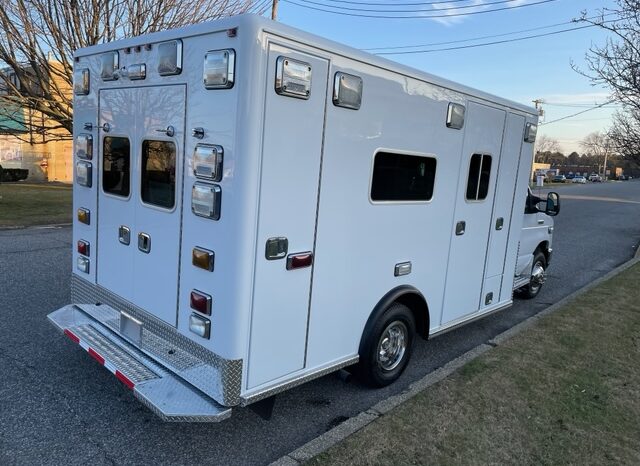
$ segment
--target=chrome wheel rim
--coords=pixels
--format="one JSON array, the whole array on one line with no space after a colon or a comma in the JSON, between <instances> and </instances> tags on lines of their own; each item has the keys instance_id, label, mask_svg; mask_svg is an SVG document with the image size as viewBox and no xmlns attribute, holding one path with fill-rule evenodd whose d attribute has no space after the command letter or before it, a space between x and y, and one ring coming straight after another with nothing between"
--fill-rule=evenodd
<instances>
[{"instance_id":1,"label":"chrome wheel rim","mask_svg":"<svg viewBox=\"0 0 640 466\"><path fill-rule=\"evenodd\" d=\"M537 292L544 283L546 279L546 275L543 263L541 261L537 261L534 265L532 269L531 279L530 284L530 289L533 293Z\"/></svg>"},{"instance_id":2,"label":"chrome wheel rim","mask_svg":"<svg viewBox=\"0 0 640 466\"><path fill-rule=\"evenodd\" d=\"M407 325L400 321L393 321L384 330L379 341L377 354L378 364L380 368L386 371L392 371L400 364L403 359L407 349L408 333Z\"/></svg>"}]
</instances>

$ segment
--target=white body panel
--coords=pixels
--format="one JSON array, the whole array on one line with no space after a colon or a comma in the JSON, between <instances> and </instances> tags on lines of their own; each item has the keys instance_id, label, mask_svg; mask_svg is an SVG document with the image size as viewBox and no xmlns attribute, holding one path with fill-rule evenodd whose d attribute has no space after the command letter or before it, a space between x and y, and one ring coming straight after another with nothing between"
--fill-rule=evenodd
<instances>
[{"instance_id":1,"label":"white body panel","mask_svg":"<svg viewBox=\"0 0 640 466\"><path fill-rule=\"evenodd\" d=\"M356 357L363 330L372 310L385 294L402 285L415 287L429 305L429 333L435 333L510 304L532 144L523 141L525 124L537 122L535 110L252 16L242 16L79 50L76 67L91 70L91 93L75 98L74 136L86 132L83 125L111 123L109 135L126 134L131 138L132 170L130 199L121 201L101 192L103 130L94 129L93 186L74 189L74 208L85 207L93 212L91 226L74 223L74 238L89 241L92 247L90 273L74 272L84 279L105 288L166 323L216 357L242 361L242 396L248 399L271 388L300 379ZM382 151L435 158L437 166L432 200L422 202L372 202L370 194L375 153ZM162 209L146 205L140 200L141 143L146 138L172 141L177 148L175 209ZM222 180L213 183L222 190L220 220L197 217L191 210L191 190L196 181L192 155L197 144L214 144L224 147ZM281 56L311 65L311 91L308 101L275 93L276 60ZM234 49L236 57L233 88L207 90L203 85L203 57L209 50ZM469 202L465 198L470 157L475 153L492 154L490 188L484 202ZM362 105L357 111L336 106L332 103L335 72L349 73L363 79ZM148 76L142 81L100 80L100 54L118 49L121 68L145 62ZM204 339L189 330L191 290L198 290L212 296L211 335ZM289 254L312 252L313 266L287 271L286 259L266 260L265 241L273 237L287 237ZM176 39L182 40L182 72L175 76L158 75L158 43ZM215 251L215 266L212 273L192 266L193 247ZM466 120L462 130L448 128L444 122L451 102L466 106ZM131 226L131 243L125 252L118 240L117 227ZM150 254L137 250L138 232L151 234ZM411 274L394 277L394 265L411 261ZM465 235L455 236L456 222L466 220ZM176 130L172 137L155 131L170 125ZM193 127L205 130L202 139L191 136ZM494 228L498 217L504 220L502 231ZM494 295L491 304L484 304L488 292Z\"/></svg>"}]
</instances>

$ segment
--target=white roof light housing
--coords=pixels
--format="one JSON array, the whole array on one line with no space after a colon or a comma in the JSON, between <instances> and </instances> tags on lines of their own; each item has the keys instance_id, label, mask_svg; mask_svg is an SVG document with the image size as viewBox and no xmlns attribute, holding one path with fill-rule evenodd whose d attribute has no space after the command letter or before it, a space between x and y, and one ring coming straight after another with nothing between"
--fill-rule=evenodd
<instances>
[{"instance_id":1,"label":"white roof light housing","mask_svg":"<svg viewBox=\"0 0 640 466\"><path fill-rule=\"evenodd\" d=\"M311 88L312 68L310 64L282 56L277 58L276 67L275 92L281 95L308 100L310 96Z\"/></svg>"},{"instance_id":2,"label":"white roof light housing","mask_svg":"<svg viewBox=\"0 0 640 466\"><path fill-rule=\"evenodd\" d=\"M101 55L100 59L101 61L101 77L103 81L113 81L118 79L119 59L119 55L117 51L113 51Z\"/></svg>"},{"instance_id":3,"label":"white roof light housing","mask_svg":"<svg viewBox=\"0 0 640 466\"><path fill-rule=\"evenodd\" d=\"M337 72L334 79L333 102L335 106L356 110L360 108L362 99L363 81L361 77L356 76L341 72Z\"/></svg>"},{"instance_id":4,"label":"white roof light housing","mask_svg":"<svg viewBox=\"0 0 640 466\"><path fill-rule=\"evenodd\" d=\"M182 69L182 40L174 40L158 44L158 49L159 61L157 71L162 76L176 75L181 73Z\"/></svg>"},{"instance_id":5,"label":"white roof light housing","mask_svg":"<svg viewBox=\"0 0 640 466\"><path fill-rule=\"evenodd\" d=\"M133 64L128 67L127 72L128 78L133 81L134 80L144 80L146 77L146 64L142 63L137 64Z\"/></svg>"},{"instance_id":6,"label":"white roof light housing","mask_svg":"<svg viewBox=\"0 0 640 466\"><path fill-rule=\"evenodd\" d=\"M90 91L90 74L89 69L85 68L74 70L73 80L73 84L74 94L79 96L84 95L88 95Z\"/></svg>"},{"instance_id":7,"label":"white roof light housing","mask_svg":"<svg viewBox=\"0 0 640 466\"><path fill-rule=\"evenodd\" d=\"M235 68L235 52L232 48L224 50L210 51L206 53L204 63L203 81L206 89L228 89L233 87L235 78L234 76Z\"/></svg>"},{"instance_id":8,"label":"white roof light housing","mask_svg":"<svg viewBox=\"0 0 640 466\"><path fill-rule=\"evenodd\" d=\"M461 104L455 103L449 103L448 107L446 125L448 128L457 129L462 129L464 125L465 115L465 106Z\"/></svg>"},{"instance_id":9,"label":"white roof light housing","mask_svg":"<svg viewBox=\"0 0 640 466\"><path fill-rule=\"evenodd\" d=\"M530 143L534 143L536 139L538 126L535 124L531 123L527 123L526 126L525 130L525 134L524 141Z\"/></svg>"}]
</instances>

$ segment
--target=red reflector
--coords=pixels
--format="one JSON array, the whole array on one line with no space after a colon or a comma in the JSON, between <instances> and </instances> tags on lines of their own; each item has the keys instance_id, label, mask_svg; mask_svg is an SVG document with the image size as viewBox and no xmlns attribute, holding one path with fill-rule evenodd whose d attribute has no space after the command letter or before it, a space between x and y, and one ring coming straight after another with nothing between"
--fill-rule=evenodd
<instances>
[{"instance_id":1,"label":"red reflector","mask_svg":"<svg viewBox=\"0 0 640 466\"><path fill-rule=\"evenodd\" d=\"M207 315L211 315L211 306L212 298L208 295L200 292L196 290L193 290L190 295L190 304L191 308L202 313Z\"/></svg>"},{"instance_id":2,"label":"red reflector","mask_svg":"<svg viewBox=\"0 0 640 466\"><path fill-rule=\"evenodd\" d=\"M88 351L89 355L91 356L102 365L104 365L105 359L91 348L89 348Z\"/></svg>"},{"instance_id":3,"label":"red reflector","mask_svg":"<svg viewBox=\"0 0 640 466\"><path fill-rule=\"evenodd\" d=\"M68 329L64 329L64 334L70 339L76 343L80 343L80 339L73 333Z\"/></svg>"},{"instance_id":4,"label":"red reflector","mask_svg":"<svg viewBox=\"0 0 640 466\"><path fill-rule=\"evenodd\" d=\"M89 256L89 243L85 241L81 240L80 239L77 243L77 252L80 254L85 256Z\"/></svg>"},{"instance_id":5,"label":"red reflector","mask_svg":"<svg viewBox=\"0 0 640 466\"><path fill-rule=\"evenodd\" d=\"M313 253L309 252L305 253L290 255L287 258L287 267L286 265L287 270L307 267L311 265L313 261Z\"/></svg>"},{"instance_id":6,"label":"red reflector","mask_svg":"<svg viewBox=\"0 0 640 466\"><path fill-rule=\"evenodd\" d=\"M133 389L135 385L130 379L118 370L116 370L115 374L116 378L117 378L130 389L133 390Z\"/></svg>"}]
</instances>

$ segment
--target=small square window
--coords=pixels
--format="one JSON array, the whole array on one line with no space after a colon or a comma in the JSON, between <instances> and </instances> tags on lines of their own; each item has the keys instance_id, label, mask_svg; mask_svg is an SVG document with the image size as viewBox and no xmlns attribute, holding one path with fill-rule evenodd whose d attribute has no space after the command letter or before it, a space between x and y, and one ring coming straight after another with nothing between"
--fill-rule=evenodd
<instances>
[{"instance_id":1,"label":"small square window","mask_svg":"<svg viewBox=\"0 0 640 466\"><path fill-rule=\"evenodd\" d=\"M102 179L103 191L106 193L127 198L130 193L130 143L128 138L122 137L105 137L103 141L103 159L102 163L103 167Z\"/></svg>"},{"instance_id":2,"label":"small square window","mask_svg":"<svg viewBox=\"0 0 640 466\"><path fill-rule=\"evenodd\" d=\"M492 159L491 155L473 154L470 161L466 195L466 199L472 201L480 201L486 199L489 190Z\"/></svg>"}]
</instances>

